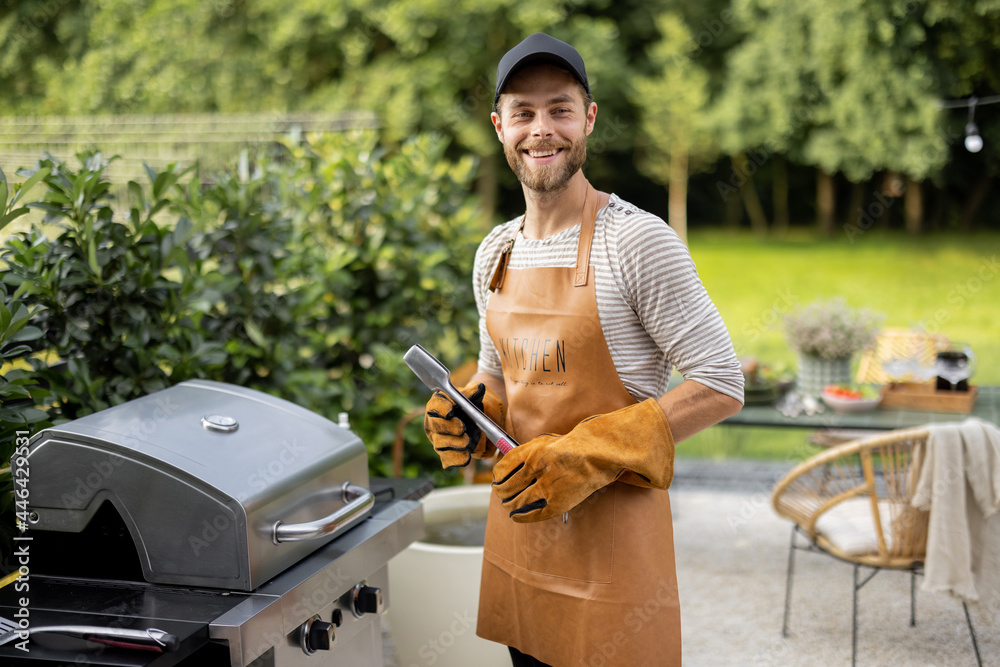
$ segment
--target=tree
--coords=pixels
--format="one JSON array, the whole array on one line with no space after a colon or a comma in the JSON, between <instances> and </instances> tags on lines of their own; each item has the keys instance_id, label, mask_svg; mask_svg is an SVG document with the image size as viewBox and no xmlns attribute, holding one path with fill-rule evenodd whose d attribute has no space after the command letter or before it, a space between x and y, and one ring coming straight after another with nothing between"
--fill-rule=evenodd
<instances>
[{"instance_id":1,"label":"tree","mask_svg":"<svg viewBox=\"0 0 1000 667\"><path fill-rule=\"evenodd\" d=\"M999 0L979 0L975 2L959 2L955 0L942 0L928 6L923 19L928 28L928 48L932 53L941 79L943 97L950 98L986 97L1000 93L1000 6ZM966 108L944 110L941 130L946 142L952 146L950 167L947 173L939 175L937 182L945 195L955 191L959 212L957 217L958 227L964 231L971 230L982 207L997 190L995 182L1000 172L1000 151L987 149L976 155L967 154L961 144L967 119ZM987 147L1000 147L1000 106L981 107L974 117Z\"/></svg>"},{"instance_id":2,"label":"tree","mask_svg":"<svg viewBox=\"0 0 1000 667\"><path fill-rule=\"evenodd\" d=\"M37 77L39 95L24 98L23 113L42 109L50 115L323 110L329 111L369 109L380 113L384 138L397 143L419 132L436 132L453 141L457 149L480 157L480 192L493 201L500 173L495 162L503 155L489 122L496 64L505 51L532 32L543 30L578 45L586 54L592 86L601 106L601 123L591 145L595 171L603 176L617 173L605 165L634 135L634 116L623 93L631 70L626 53L649 33L648 13L638 1L611 5L605 0L540 0L527 4L509 0L467 0L459 13L450 3L421 0L343 0L335 5L319 0L267 0L202 3L191 0L148 0L139 8L132 0L110 0L98 4L65 9L68 17L47 27L60 33L58 42L82 46L58 51ZM20 52L19 62L29 62L29 55L47 44L41 37ZM503 177L513 187L513 177Z\"/></svg>"},{"instance_id":3,"label":"tree","mask_svg":"<svg viewBox=\"0 0 1000 667\"><path fill-rule=\"evenodd\" d=\"M937 87L930 57L920 49L926 38L917 3L868 3L858 0L830 4L817 0L789 3L772 0L746 0L733 7L747 38L729 54L729 77L717 111L725 143L731 149L763 146L767 154L787 153L793 161L817 167L817 207L822 228L829 233L833 222L833 174L842 173L853 182L867 181L878 170L899 171L917 182L946 164L947 153L938 128Z\"/></svg>"},{"instance_id":4,"label":"tree","mask_svg":"<svg viewBox=\"0 0 1000 667\"><path fill-rule=\"evenodd\" d=\"M766 213L754 186L755 173L774 178L775 218L786 218L789 175L797 164L817 168L818 193L825 193L828 224L832 223L835 175L860 184L888 169L910 179L909 218L917 224L921 183L934 174L938 187L962 193L985 192L1000 168L997 152L971 158L958 150L965 118L936 108L937 99L1000 93L1000 0L920 2L905 0L788 3L781 0L534 0L463 0L459 8L439 0L302 0L293 4L278 0L142 0L67 1L27 0L0 5L0 87L7 93L1 114L42 115L373 110L381 116L385 137L396 144L418 132L434 132L450 140L450 155L465 152L479 156L478 191L491 212L499 191L517 191L489 122L495 66L504 52L529 33L542 30L577 45L585 57L600 115L590 142L587 176L659 213L652 184L637 176L633 146L639 146L639 169L662 184L682 175L686 150L689 173L709 164L719 150L733 161L732 175L715 184L724 199L738 192L758 230L768 226ZM940 172L953 159L975 160L973 184ZM1000 125L982 110L980 127L988 145L1000 144ZM680 128L708 127L711 146ZM516 214L520 197L510 197L502 213ZM680 187L672 187L675 203L682 200ZM667 103L663 109L641 98ZM678 86L676 100L667 86Z\"/></svg>"},{"instance_id":5,"label":"tree","mask_svg":"<svg viewBox=\"0 0 1000 667\"><path fill-rule=\"evenodd\" d=\"M650 50L650 62L657 74L636 79L633 99L639 111L643 133L642 137L649 147L642 157L640 168L653 179L668 186L669 196L669 223L686 243L687 217L686 207L689 164L703 158L707 161L713 157L714 149L711 132L705 121L709 92L709 76L703 67L689 56L697 47L684 20L675 12L665 12L656 18L656 26L661 38Z\"/></svg>"},{"instance_id":6,"label":"tree","mask_svg":"<svg viewBox=\"0 0 1000 667\"><path fill-rule=\"evenodd\" d=\"M60 113L45 108L45 99L53 74L67 61L77 57L87 48L87 42L80 28L82 11L79 2L54 2L42 0L24 0L0 4L0 70L0 88L3 92L4 103L0 114L10 115L23 114Z\"/></svg>"}]
</instances>

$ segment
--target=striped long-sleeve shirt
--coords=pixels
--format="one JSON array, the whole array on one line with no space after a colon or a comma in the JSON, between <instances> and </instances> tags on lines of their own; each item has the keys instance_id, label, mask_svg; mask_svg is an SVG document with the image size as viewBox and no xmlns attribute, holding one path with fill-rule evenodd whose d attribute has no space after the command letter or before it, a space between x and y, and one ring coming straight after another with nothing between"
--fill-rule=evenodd
<instances>
[{"instance_id":1,"label":"striped long-sleeve shirt","mask_svg":"<svg viewBox=\"0 0 1000 667\"><path fill-rule=\"evenodd\" d=\"M661 396L666 390L673 367L683 376L743 402L743 376L726 327L703 286L687 248L665 221L624 201L612 194L608 205L598 212L590 261L594 268L598 311L602 329L616 369L627 390L638 400ZM476 254L473 280L480 321L479 371L502 377L499 355L487 332L485 320L489 295L488 284L505 242L515 235L521 222L520 217L497 226L482 242ZM517 235L508 268L575 267L580 227L576 225L548 238L536 241Z\"/></svg>"}]
</instances>

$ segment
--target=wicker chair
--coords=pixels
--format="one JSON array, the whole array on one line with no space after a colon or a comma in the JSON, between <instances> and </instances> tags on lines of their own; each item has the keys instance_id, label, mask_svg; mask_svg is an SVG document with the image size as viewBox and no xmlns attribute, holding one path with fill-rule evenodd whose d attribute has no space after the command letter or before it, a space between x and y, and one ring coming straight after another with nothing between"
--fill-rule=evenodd
<instances>
[{"instance_id":1,"label":"wicker chair","mask_svg":"<svg viewBox=\"0 0 1000 667\"><path fill-rule=\"evenodd\" d=\"M858 591L882 569L909 570L911 574L911 626L915 624L915 576L922 571L926 550L929 513L911 507L910 500L918 479L928 437L927 429L907 429L841 444L816 455L796 467L777 484L772 494L772 503L777 514L793 522L786 583L786 593L782 635L788 635L794 554L797 549L824 553L852 564L854 568L852 623L852 666L856 659ZM977 642L967 606L963 604L976 656L981 666ZM796 535L804 535L808 544L800 545ZM860 579L862 566L873 570Z\"/></svg>"}]
</instances>

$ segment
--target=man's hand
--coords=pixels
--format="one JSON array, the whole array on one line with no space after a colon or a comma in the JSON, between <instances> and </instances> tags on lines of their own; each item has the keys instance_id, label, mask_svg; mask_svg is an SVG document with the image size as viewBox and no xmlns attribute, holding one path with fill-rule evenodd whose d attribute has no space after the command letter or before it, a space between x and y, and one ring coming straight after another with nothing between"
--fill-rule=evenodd
<instances>
[{"instance_id":1,"label":"man's hand","mask_svg":"<svg viewBox=\"0 0 1000 667\"><path fill-rule=\"evenodd\" d=\"M495 446L487 440L479 427L446 395L439 391L434 393L426 407L424 423L425 432L441 459L443 468L466 466L473 458L488 458L494 455ZM459 389L472 403L502 428L506 417L506 406L496 394L482 383L475 383Z\"/></svg>"},{"instance_id":2,"label":"man's hand","mask_svg":"<svg viewBox=\"0 0 1000 667\"><path fill-rule=\"evenodd\" d=\"M500 458L493 468L493 488L515 522L541 521L568 512L594 492L623 476L635 477L639 485L668 489L673 477L674 443L665 414L654 398L641 403L586 419L564 436L541 435L515 448Z\"/></svg>"}]
</instances>

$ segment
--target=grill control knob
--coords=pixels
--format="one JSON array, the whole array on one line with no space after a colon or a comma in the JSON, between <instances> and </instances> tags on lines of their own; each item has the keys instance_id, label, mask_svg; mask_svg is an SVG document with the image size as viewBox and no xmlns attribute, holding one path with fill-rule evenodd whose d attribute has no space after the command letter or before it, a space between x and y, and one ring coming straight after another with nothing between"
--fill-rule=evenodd
<instances>
[{"instance_id":1,"label":"grill control knob","mask_svg":"<svg viewBox=\"0 0 1000 667\"><path fill-rule=\"evenodd\" d=\"M335 641L334 628L333 624L325 621L314 621L309 628L309 634L308 643L313 650L330 650Z\"/></svg>"},{"instance_id":2,"label":"grill control knob","mask_svg":"<svg viewBox=\"0 0 1000 667\"><path fill-rule=\"evenodd\" d=\"M355 587L354 600L354 614L359 617L367 613L372 613L377 614L382 612L383 608L383 600L381 590L376 587L368 586L363 584L359 584Z\"/></svg>"},{"instance_id":3,"label":"grill control knob","mask_svg":"<svg viewBox=\"0 0 1000 667\"><path fill-rule=\"evenodd\" d=\"M311 655L320 650L330 650L334 645L336 641L333 624L320 620L318 616L314 616L303 624L300 629L300 644L302 649L306 655Z\"/></svg>"}]
</instances>

